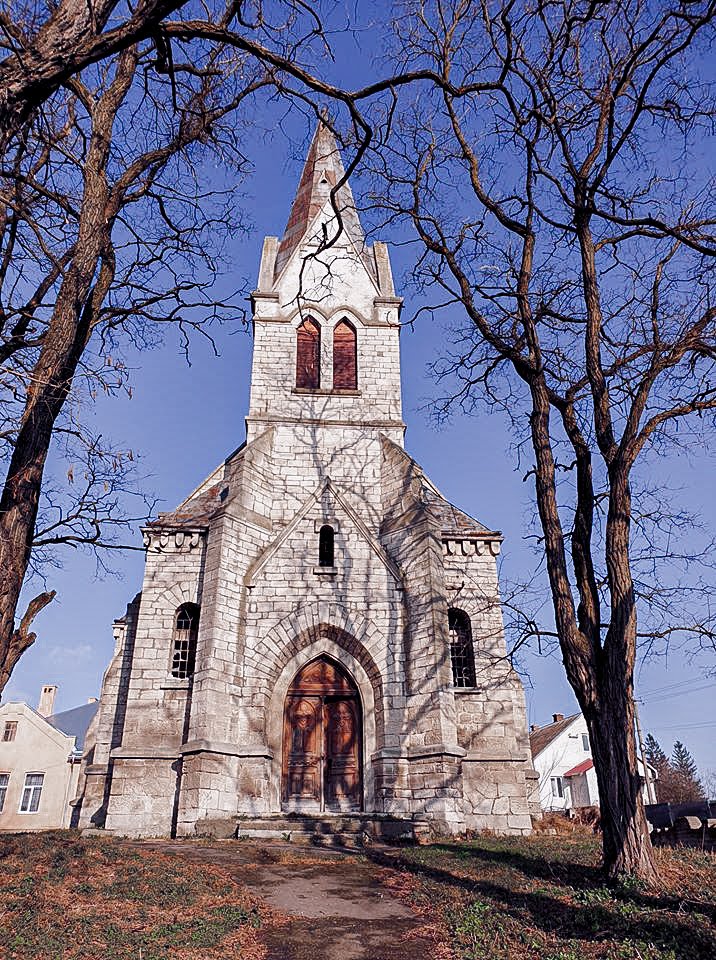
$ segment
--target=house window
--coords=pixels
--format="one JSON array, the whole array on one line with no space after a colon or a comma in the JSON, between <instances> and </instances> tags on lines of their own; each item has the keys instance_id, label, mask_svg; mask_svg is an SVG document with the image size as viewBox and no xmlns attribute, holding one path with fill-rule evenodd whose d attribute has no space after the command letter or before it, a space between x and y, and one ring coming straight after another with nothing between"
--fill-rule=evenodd
<instances>
[{"instance_id":1,"label":"house window","mask_svg":"<svg viewBox=\"0 0 716 960\"><path fill-rule=\"evenodd\" d=\"M306 389L318 389L320 385L320 326L311 318L306 318L299 326L297 330L296 387Z\"/></svg>"},{"instance_id":2,"label":"house window","mask_svg":"<svg viewBox=\"0 0 716 960\"><path fill-rule=\"evenodd\" d=\"M26 773L19 813L36 813L39 807L44 777L44 773Z\"/></svg>"},{"instance_id":3,"label":"house window","mask_svg":"<svg viewBox=\"0 0 716 960\"><path fill-rule=\"evenodd\" d=\"M329 525L323 525L320 530L319 535L319 566L324 567L332 567L335 565L334 560L334 528Z\"/></svg>"},{"instance_id":4,"label":"house window","mask_svg":"<svg viewBox=\"0 0 716 960\"><path fill-rule=\"evenodd\" d=\"M0 773L0 813L3 811L10 775L9 773Z\"/></svg>"},{"instance_id":5,"label":"house window","mask_svg":"<svg viewBox=\"0 0 716 960\"><path fill-rule=\"evenodd\" d=\"M6 721L4 725L3 737L3 741L7 742L15 740L18 725L17 721Z\"/></svg>"},{"instance_id":6,"label":"house window","mask_svg":"<svg viewBox=\"0 0 716 960\"><path fill-rule=\"evenodd\" d=\"M465 612L451 607L448 611L448 620L450 640L450 649L454 687L459 688L475 687L475 672L474 653L470 620Z\"/></svg>"},{"instance_id":7,"label":"house window","mask_svg":"<svg viewBox=\"0 0 716 960\"><path fill-rule=\"evenodd\" d=\"M200 608L197 604L187 603L179 607L176 614L173 643L171 674L174 678L185 679L193 675L195 667L196 651Z\"/></svg>"},{"instance_id":8,"label":"house window","mask_svg":"<svg viewBox=\"0 0 716 960\"><path fill-rule=\"evenodd\" d=\"M551 777L551 789L553 797L564 798L564 782L562 777Z\"/></svg>"},{"instance_id":9,"label":"house window","mask_svg":"<svg viewBox=\"0 0 716 960\"><path fill-rule=\"evenodd\" d=\"M333 390L357 390L357 340L355 328L347 320L343 319L335 327L333 337Z\"/></svg>"},{"instance_id":10,"label":"house window","mask_svg":"<svg viewBox=\"0 0 716 960\"><path fill-rule=\"evenodd\" d=\"M590 748L589 738L588 734L582 734L582 741L583 749L587 752L589 752Z\"/></svg>"}]
</instances>

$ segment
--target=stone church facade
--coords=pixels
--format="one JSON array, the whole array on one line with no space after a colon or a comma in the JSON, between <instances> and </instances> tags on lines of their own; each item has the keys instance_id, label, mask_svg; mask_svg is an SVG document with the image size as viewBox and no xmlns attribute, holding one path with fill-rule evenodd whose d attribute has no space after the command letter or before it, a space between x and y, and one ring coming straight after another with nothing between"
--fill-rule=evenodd
<instances>
[{"instance_id":1,"label":"stone church facade","mask_svg":"<svg viewBox=\"0 0 716 960\"><path fill-rule=\"evenodd\" d=\"M430 822L437 833L483 828L518 833L529 831L528 798L533 779L522 686L506 657L495 563L502 538L447 502L403 447L399 344L401 299L395 295L387 246L366 244L348 183L338 186L344 172L335 140L326 126L320 125L311 145L284 236L265 239L253 305L254 350L246 440L179 507L145 527L146 567L142 590L115 625L116 653L107 671L86 762L80 823L130 835L194 835L206 820L354 811ZM344 227L336 243L321 251L320 238L335 234L337 209Z\"/></svg>"}]
</instances>

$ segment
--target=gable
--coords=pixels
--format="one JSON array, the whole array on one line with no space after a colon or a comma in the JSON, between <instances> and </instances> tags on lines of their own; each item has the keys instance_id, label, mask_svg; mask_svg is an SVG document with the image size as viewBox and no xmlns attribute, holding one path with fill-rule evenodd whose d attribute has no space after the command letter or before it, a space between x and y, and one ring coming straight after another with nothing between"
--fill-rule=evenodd
<instances>
[{"instance_id":1,"label":"gable","mask_svg":"<svg viewBox=\"0 0 716 960\"><path fill-rule=\"evenodd\" d=\"M318 565L319 523L335 521L337 539L344 540L349 530L366 548L362 553L370 555L382 566L398 588L402 590L402 573L356 511L352 507L328 477L305 502L282 531L251 564L244 579L245 585L250 588L274 559L285 552L299 561L307 571ZM351 568L351 579L357 572ZM354 564L358 554L355 550Z\"/></svg>"},{"instance_id":2,"label":"gable","mask_svg":"<svg viewBox=\"0 0 716 960\"><path fill-rule=\"evenodd\" d=\"M578 713L530 732L530 746L533 759L536 759L546 748L552 744L568 730L582 715Z\"/></svg>"},{"instance_id":3,"label":"gable","mask_svg":"<svg viewBox=\"0 0 716 960\"><path fill-rule=\"evenodd\" d=\"M35 739L40 738L46 742L48 746L51 744L64 752L72 748L73 736L55 727L48 718L44 718L32 708L24 702L9 701L0 707L0 726L7 720L18 720L18 732L15 740L8 742L5 746L16 749L21 748L25 739ZM4 743L0 739L0 746Z\"/></svg>"}]
</instances>

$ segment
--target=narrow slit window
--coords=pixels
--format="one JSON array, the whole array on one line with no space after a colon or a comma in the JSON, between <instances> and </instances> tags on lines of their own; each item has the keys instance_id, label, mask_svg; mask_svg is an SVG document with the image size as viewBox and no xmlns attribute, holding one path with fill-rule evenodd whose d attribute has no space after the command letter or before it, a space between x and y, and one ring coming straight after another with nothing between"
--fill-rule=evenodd
<instances>
[{"instance_id":1,"label":"narrow slit window","mask_svg":"<svg viewBox=\"0 0 716 960\"><path fill-rule=\"evenodd\" d=\"M324 567L334 567L335 563L334 536L335 538L334 529L331 525L323 525L320 530L319 535L319 566Z\"/></svg>"},{"instance_id":2,"label":"narrow slit window","mask_svg":"<svg viewBox=\"0 0 716 960\"><path fill-rule=\"evenodd\" d=\"M320 385L320 326L311 318L305 318L297 329L296 380L296 387L303 389L318 389Z\"/></svg>"},{"instance_id":3,"label":"narrow slit window","mask_svg":"<svg viewBox=\"0 0 716 960\"><path fill-rule=\"evenodd\" d=\"M343 319L335 327L333 337L333 390L357 390L357 337L355 328L347 320Z\"/></svg>"},{"instance_id":4,"label":"narrow slit window","mask_svg":"<svg viewBox=\"0 0 716 960\"><path fill-rule=\"evenodd\" d=\"M173 644L171 671L172 676L179 679L186 679L193 675L195 669L196 651L200 608L197 604L186 603L179 607L176 613Z\"/></svg>"},{"instance_id":5,"label":"narrow slit window","mask_svg":"<svg viewBox=\"0 0 716 960\"><path fill-rule=\"evenodd\" d=\"M459 688L465 688L474 687L476 683L474 653L470 620L466 613L462 610L451 608L448 612L448 619L450 639L450 649L454 687Z\"/></svg>"}]
</instances>

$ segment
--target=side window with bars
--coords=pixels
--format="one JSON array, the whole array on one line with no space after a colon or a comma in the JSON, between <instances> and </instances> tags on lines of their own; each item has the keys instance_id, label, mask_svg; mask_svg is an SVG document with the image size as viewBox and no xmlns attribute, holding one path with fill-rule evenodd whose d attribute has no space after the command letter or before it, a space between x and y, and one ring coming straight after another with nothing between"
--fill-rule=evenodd
<instances>
[{"instance_id":1,"label":"side window with bars","mask_svg":"<svg viewBox=\"0 0 716 960\"><path fill-rule=\"evenodd\" d=\"M467 614L462 610L451 607L448 612L448 619L450 642L450 649L453 677L453 683L456 688L470 688L476 685L474 653L470 620Z\"/></svg>"},{"instance_id":2,"label":"side window with bars","mask_svg":"<svg viewBox=\"0 0 716 960\"><path fill-rule=\"evenodd\" d=\"M200 609L197 604L185 603L180 606L176 612L173 639L171 670L171 676L180 679L186 679L192 676L195 670L196 652Z\"/></svg>"}]
</instances>

